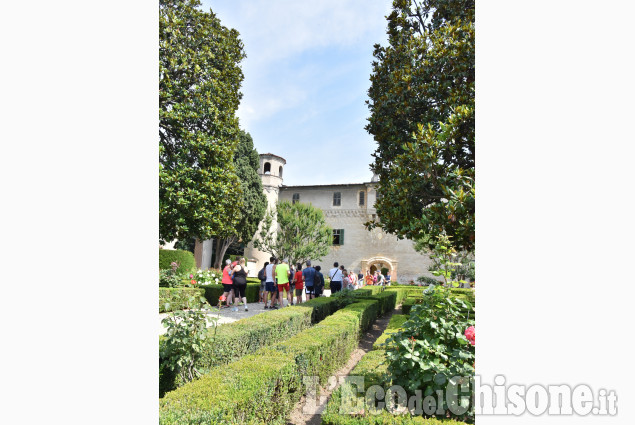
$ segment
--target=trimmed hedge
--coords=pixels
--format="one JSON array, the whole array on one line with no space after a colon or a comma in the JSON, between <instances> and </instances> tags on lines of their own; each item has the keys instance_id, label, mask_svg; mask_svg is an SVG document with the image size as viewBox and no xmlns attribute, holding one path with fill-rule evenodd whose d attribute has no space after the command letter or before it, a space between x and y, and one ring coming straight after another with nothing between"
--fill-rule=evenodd
<instances>
[{"instance_id":1,"label":"trimmed hedge","mask_svg":"<svg viewBox=\"0 0 635 425\"><path fill-rule=\"evenodd\" d=\"M205 290L204 295L210 305L217 306L219 301L219 297L224 293L224 288L222 284L213 284L209 285L203 285L199 287ZM246 298L248 303L258 302L259 300L260 283L252 283L248 281L245 293Z\"/></svg>"},{"instance_id":2,"label":"trimmed hedge","mask_svg":"<svg viewBox=\"0 0 635 425\"><path fill-rule=\"evenodd\" d=\"M364 289L353 292L356 299L373 299L378 301L380 305L380 316L382 316L388 312L392 311L396 305L397 296L397 292L393 291L385 291L371 295L367 295L361 292Z\"/></svg>"},{"instance_id":3,"label":"trimmed hedge","mask_svg":"<svg viewBox=\"0 0 635 425\"><path fill-rule=\"evenodd\" d=\"M263 347L294 335L329 316L342 307L340 300L323 297L314 299L300 305L269 312L219 326L216 331L216 337L210 350L205 352L201 361L197 368L204 371L214 366L225 364L234 361ZM211 339L214 334L214 328L209 328L208 333Z\"/></svg>"},{"instance_id":4,"label":"trimmed hedge","mask_svg":"<svg viewBox=\"0 0 635 425\"><path fill-rule=\"evenodd\" d=\"M402 306L402 314L409 315L413 306L422 303L423 297L408 297L403 301ZM457 299L461 299L464 301L469 301L474 307L474 300L462 295L461 295L451 297ZM475 314L474 309L472 311L473 316ZM467 310L463 311L467 313Z\"/></svg>"},{"instance_id":5,"label":"trimmed hedge","mask_svg":"<svg viewBox=\"0 0 635 425\"><path fill-rule=\"evenodd\" d=\"M424 418L420 416L402 415L394 415L385 410L378 414L371 413L350 415L339 413L342 396L342 386L334 391L321 418L321 425L384 425L388 424L395 425L462 425L466 423L448 419ZM374 385L378 385L384 388L388 388L390 384L384 350L376 350L366 353L348 376L364 376L364 390Z\"/></svg>"},{"instance_id":6,"label":"trimmed hedge","mask_svg":"<svg viewBox=\"0 0 635 425\"><path fill-rule=\"evenodd\" d=\"M159 313L161 313L179 310L191 307L188 302L190 297L193 296L197 297L204 296L204 290L200 288L159 288ZM169 308L165 310L165 303L170 303Z\"/></svg>"},{"instance_id":7,"label":"trimmed hedge","mask_svg":"<svg viewBox=\"0 0 635 425\"><path fill-rule=\"evenodd\" d=\"M321 297L306 302L300 305L273 311L253 316L219 326L215 330L213 327L208 329L208 338L214 338L214 331L216 335L209 349L202 353L200 361L196 363L196 368L204 373L214 367L232 362L263 347L294 335L332 314L342 307L342 302L337 298ZM169 373L160 376L160 398L166 391L171 391L181 385L175 374ZM160 371L163 366L160 361Z\"/></svg>"},{"instance_id":8,"label":"trimmed hedge","mask_svg":"<svg viewBox=\"0 0 635 425\"><path fill-rule=\"evenodd\" d=\"M384 332L377 339L373 344L372 348L375 350L386 348L383 345L390 336L401 329L404 322L408 320L409 316L404 314L394 314L391 318Z\"/></svg>"},{"instance_id":9,"label":"trimmed hedge","mask_svg":"<svg viewBox=\"0 0 635 425\"><path fill-rule=\"evenodd\" d=\"M168 394L160 401L160 424L244 423L249 424L265 423L284 424L286 417L305 391L301 376L307 374L325 376L340 368L348 359L352 351L358 344L360 331L371 323L378 311L378 303L372 299L349 305L311 328L307 329L287 340L244 357L239 361L214 369L211 373Z\"/></svg>"},{"instance_id":10,"label":"trimmed hedge","mask_svg":"<svg viewBox=\"0 0 635 425\"><path fill-rule=\"evenodd\" d=\"M170 262L178 262L180 265L176 272L180 273L189 273L196 269L196 262L194 256L191 252L183 250L175 250L159 249L159 269L171 269Z\"/></svg>"}]
</instances>

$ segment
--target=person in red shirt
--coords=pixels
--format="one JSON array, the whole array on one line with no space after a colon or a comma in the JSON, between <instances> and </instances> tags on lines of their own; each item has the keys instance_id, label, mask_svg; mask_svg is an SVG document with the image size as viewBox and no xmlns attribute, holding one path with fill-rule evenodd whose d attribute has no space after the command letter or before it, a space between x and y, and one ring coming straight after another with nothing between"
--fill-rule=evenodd
<instances>
[{"instance_id":1,"label":"person in red shirt","mask_svg":"<svg viewBox=\"0 0 635 425\"><path fill-rule=\"evenodd\" d=\"M301 263L298 263L297 266L295 274L293 279L295 283L295 294L297 299L297 303L295 304L301 304L302 302L302 295L304 287Z\"/></svg>"},{"instance_id":2,"label":"person in red shirt","mask_svg":"<svg viewBox=\"0 0 635 425\"><path fill-rule=\"evenodd\" d=\"M226 307L230 306L232 301L234 292L233 289L233 282L231 277L233 273L233 267L230 265L231 261L227 258L225 268L223 269L222 276L222 282L224 290L223 297L225 297L226 303L227 303Z\"/></svg>"}]
</instances>

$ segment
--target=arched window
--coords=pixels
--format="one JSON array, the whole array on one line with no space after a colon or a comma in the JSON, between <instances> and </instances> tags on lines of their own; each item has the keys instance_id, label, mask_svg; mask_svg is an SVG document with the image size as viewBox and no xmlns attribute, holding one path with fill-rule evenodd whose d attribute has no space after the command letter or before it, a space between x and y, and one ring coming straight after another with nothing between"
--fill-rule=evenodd
<instances>
[{"instance_id":1,"label":"arched window","mask_svg":"<svg viewBox=\"0 0 635 425\"><path fill-rule=\"evenodd\" d=\"M279 177L283 178L282 177L283 172L283 168L281 165L279 168Z\"/></svg>"},{"instance_id":2,"label":"arched window","mask_svg":"<svg viewBox=\"0 0 635 425\"><path fill-rule=\"evenodd\" d=\"M269 162L265 162L264 165L264 174L271 174L271 164Z\"/></svg>"}]
</instances>

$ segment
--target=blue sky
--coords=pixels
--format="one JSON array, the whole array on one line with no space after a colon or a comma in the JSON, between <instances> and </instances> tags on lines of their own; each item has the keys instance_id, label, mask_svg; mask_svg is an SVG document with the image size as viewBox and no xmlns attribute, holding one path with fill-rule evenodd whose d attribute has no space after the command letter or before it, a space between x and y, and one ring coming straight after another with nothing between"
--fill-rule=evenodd
<instances>
[{"instance_id":1,"label":"blue sky","mask_svg":"<svg viewBox=\"0 0 635 425\"><path fill-rule=\"evenodd\" d=\"M373 139L364 129L369 112L365 102L370 81L373 44L378 43L386 45L386 16L391 10L391 0L321 0L317 1L257 0L203 0L203 9L214 11L225 26L234 28L240 32L247 57L241 64L245 77L242 87L243 97L238 113L242 128L252 135L256 147L260 153L269 152L283 157L288 161L284 173L284 184L293 185L368 182L372 175L369 168L375 146Z\"/></svg>"}]
</instances>

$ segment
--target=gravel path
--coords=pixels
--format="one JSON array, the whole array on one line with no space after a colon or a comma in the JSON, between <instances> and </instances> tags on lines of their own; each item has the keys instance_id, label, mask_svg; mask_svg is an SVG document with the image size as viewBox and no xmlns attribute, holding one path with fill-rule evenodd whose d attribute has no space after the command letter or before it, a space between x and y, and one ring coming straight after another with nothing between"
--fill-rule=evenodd
<instances>
[{"instance_id":1,"label":"gravel path","mask_svg":"<svg viewBox=\"0 0 635 425\"><path fill-rule=\"evenodd\" d=\"M256 302L255 303L247 303L248 311L244 311L244 306L240 305L239 304L238 311L231 311L231 308L222 308L220 312L220 316L217 308L213 306L211 316L216 317L220 317L218 321L219 325L232 322L259 314L270 311L264 309L264 304ZM161 320L166 317L169 313L160 313L158 322L159 330L159 335L166 333L166 328L162 325ZM325 296L330 296L330 290L325 290L324 292ZM212 327L214 322L208 321L207 327ZM303 301L306 301L306 294L303 294ZM283 302L286 307L287 301L285 298Z\"/></svg>"}]
</instances>

